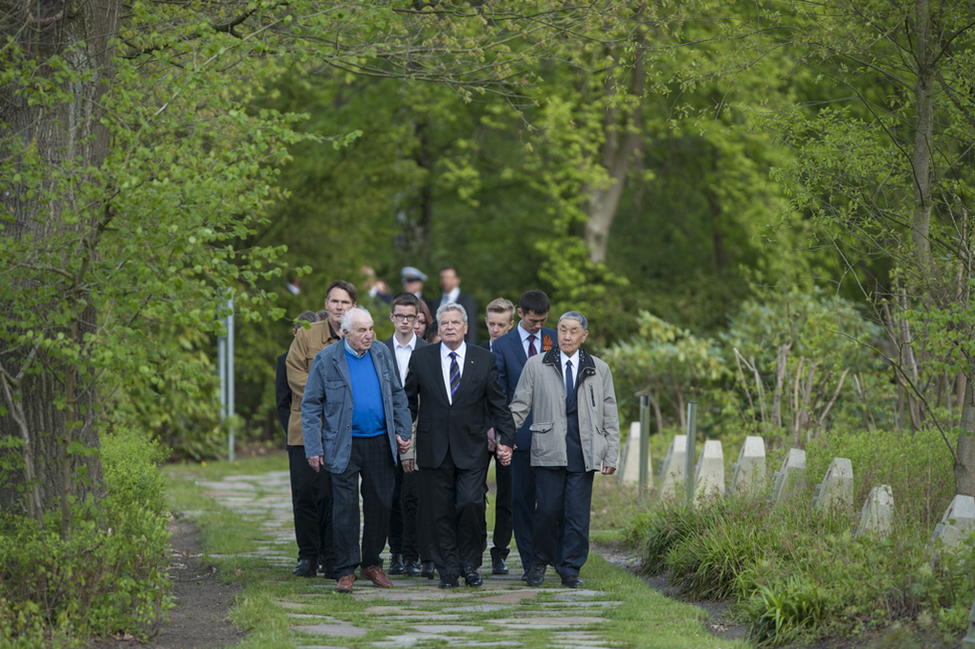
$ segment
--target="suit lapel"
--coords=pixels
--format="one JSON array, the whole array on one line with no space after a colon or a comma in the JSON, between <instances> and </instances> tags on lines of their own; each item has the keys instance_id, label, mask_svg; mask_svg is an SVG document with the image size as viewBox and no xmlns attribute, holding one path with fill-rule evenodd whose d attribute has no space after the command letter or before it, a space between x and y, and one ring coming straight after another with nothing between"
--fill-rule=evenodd
<instances>
[{"instance_id":1,"label":"suit lapel","mask_svg":"<svg viewBox=\"0 0 975 649\"><path fill-rule=\"evenodd\" d=\"M436 378L436 382L439 387L438 393L445 404L449 407L450 403L447 397L446 390L446 385L444 381L442 366L442 343L437 343L436 348L436 353L431 355L431 365L430 369Z\"/></svg>"},{"instance_id":2,"label":"suit lapel","mask_svg":"<svg viewBox=\"0 0 975 649\"><path fill-rule=\"evenodd\" d=\"M471 354L472 346L468 344L465 359L465 366L462 373L460 384L458 388L458 393L466 389L474 379L472 378L475 372L477 364L475 360L475 354Z\"/></svg>"}]
</instances>

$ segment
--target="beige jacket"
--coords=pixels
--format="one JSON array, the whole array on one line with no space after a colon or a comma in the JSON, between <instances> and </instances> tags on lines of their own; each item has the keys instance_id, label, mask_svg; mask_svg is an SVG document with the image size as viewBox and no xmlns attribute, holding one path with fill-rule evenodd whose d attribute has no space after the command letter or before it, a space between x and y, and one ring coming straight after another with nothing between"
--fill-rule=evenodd
<instances>
[{"instance_id":1,"label":"beige jacket","mask_svg":"<svg viewBox=\"0 0 975 649\"><path fill-rule=\"evenodd\" d=\"M331 329L327 320L311 324L307 329L299 329L289 350L286 362L288 379L293 395L288 430L288 446L304 446L301 416L301 403L312 362L316 354L331 344L341 340Z\"/></svg>"}]
</instances>

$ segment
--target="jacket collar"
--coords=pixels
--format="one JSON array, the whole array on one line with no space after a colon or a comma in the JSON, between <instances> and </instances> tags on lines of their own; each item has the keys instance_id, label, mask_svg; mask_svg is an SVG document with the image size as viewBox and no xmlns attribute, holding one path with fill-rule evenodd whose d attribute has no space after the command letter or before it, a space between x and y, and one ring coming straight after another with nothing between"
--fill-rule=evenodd
<instances>
[{"instance_id":1,"label":"jacket collar","mask_svg":"<svg viewBox=\"0 0 975 649\"><path fill-rule=\"evenodd\" d=\"M580 366L579 373L579 377L583 376L590 375L595 373L595 365L591 356L584 349L579 348L579 362ZM560 351L559 346L555 346L547 352L543 358L543 363L547 365L553 365L561 374Z\"/></svg>"}]
</instances>

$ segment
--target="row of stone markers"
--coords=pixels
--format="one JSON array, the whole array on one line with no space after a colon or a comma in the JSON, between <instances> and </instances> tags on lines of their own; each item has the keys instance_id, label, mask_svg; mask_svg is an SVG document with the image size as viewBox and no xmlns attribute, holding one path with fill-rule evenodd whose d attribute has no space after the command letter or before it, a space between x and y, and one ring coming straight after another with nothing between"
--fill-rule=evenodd
<instances>
[{"instance_id":1,"label":"row of stone markers","mask_svg":"<svg viewBox=\"0 0 975 649\"><path fill-rule=\"evenodd\" d=\"M791 448L778 471L774 474L770 487L766 477L766 456L764 439L758 436L748 436L741 449L730 482L726 485L722 443L716 440L707 440L695 466L694 485L694 503L722 495L741 495L770 489L770 500L777 505L785 503L804 493L806 486L806 458L804 450ZM814 511L828 511L840 505L852 506L854 495L852 462L845 458L835 458L814 493L813 506ZM975 529L975 497L957 494L947 508L931 539L932 546L937 538L947 547L958 547ZM674 498L685 482L687 435L675 435L656 475L651 470L653 461L648 457L648 478L652 484L655 475L657 481L656 492L662 498ZM890 485L880 485L871 490L862 509L856 529L856 535L872 534L884 537L890 532L894 514L894 499ZM640 423L633 423L621 454L619 481L625 483L638 483Z\"/></svg>"}]
</instances>

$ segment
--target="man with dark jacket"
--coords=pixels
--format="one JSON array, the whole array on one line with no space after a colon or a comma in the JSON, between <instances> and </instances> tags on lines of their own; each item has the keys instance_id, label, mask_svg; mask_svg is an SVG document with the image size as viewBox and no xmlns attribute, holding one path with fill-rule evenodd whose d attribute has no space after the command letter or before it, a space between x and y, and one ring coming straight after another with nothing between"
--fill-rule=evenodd
<instances>
[{"instance_id":1,"label":"man with dark jacket","mask_svg":"<svg viewBox=\"0 0 975 649\"><path fill-rule=\"evenodd\" d=\"M502 464L510 462L514 433L511 415L497 380L498 372L494 357L486 350L466 344L464 339L468 326L468 315L462 306L452 303L439 306L437 318L441 342L413 352L405 385L410 407L417 424L416 464L418 469L422 523L436 539L430 545L442 588L456 587L462 574L468 587L479 587L483 582L478 572L483 556L484 503L483 488L488 456L487 431L493 419L498 441L497 453Z\"/></svg>"}]
</instances>

